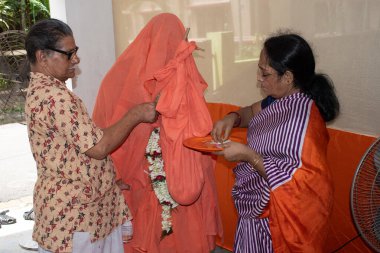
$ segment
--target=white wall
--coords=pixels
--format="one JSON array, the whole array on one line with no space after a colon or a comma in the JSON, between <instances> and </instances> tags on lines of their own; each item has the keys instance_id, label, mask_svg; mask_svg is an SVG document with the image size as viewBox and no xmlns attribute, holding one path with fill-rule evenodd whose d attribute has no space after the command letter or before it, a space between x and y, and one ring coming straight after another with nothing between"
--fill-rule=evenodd
<instances>
[{"instance_id":1,"label":"white wall","mask_svg":"<svg viewBox=\"0 0 380 253\"><path fill-rule=\"evenodd\" d=\"M73 91L82 99L91 115L97 94L99 86L105 74L115 61L115 53L114 34L112 12L112 0L50 0L51 10L51 16L65 21L72 28L77 45L79 48L78 54L81 61L78 67L78 75L73 81Z\"/></svg>"},{"instance_id":2,"label":"white wall","mask_svg":"<svg viewBox=\"0 0 380 253\"><path fill-rule=\"evenodd\" d=\"M67 23L67 19L65 1L63 0L57 0L55 1L51 1L50 4L50 14L52 18L55 18ZM70 79L66 81L66 85L71 91L72 89L72 80Z\"/></svg>"}]
</instances>

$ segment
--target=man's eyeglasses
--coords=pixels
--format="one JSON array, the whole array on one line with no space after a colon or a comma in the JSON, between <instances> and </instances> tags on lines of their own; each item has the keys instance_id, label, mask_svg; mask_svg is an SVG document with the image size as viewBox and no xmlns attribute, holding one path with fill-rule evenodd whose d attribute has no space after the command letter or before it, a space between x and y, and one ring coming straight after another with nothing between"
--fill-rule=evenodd
<instances>
[{"instance_id":1,"label":"man's eyeglasses","mask_svg":"<svg viewBox=\"0 0 380 253\"><path fill-rule=\"evenodd\" d=\"M80 47L75 47L75 48L69 51L65 51L49 47L47 47L45 48L53 51L58 52L67 56L69 61L70 60L71 60L74 54L76 54L79 48Z\"/></svg>"}]
</instances>

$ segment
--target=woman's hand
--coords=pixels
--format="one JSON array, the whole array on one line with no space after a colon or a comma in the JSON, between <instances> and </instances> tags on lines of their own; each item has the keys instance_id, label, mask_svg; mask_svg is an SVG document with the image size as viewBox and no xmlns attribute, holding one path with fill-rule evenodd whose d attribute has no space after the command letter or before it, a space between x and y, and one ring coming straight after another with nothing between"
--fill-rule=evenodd
<instances>
[{"instance_id":1,"label":"woman's hand","mask_svg":"<svg viewBox=\"0 0 380 253\"><path fill-rule=\"evenodd\" d=\"M241 143L231 141L222 145L224 149L222 151L214 152L214 154L219 155L223 155L227 161L233 162L248 161L250 157L254 155L255 152L246 145Z\"/></svg>"},{"instance_id":2,"label":"woman's hand","mask_svg":"<svg viewBox=\"0 0 380 253\"><path fill-rule=\"evenodd\" d=\"M266 179L267 177L265 169L263 163L263 158L254 150L250 148L246 145L241 143L231 141L227 143L223 144L223 151L213 152L213 154L218 155L222 155L227 161L234 162L239 162L243 161L248 163L252 166L253 170L256 170L260 175Z\"/></svg>"},{"instance_id":3,"label":"woman's hand","mask_svg":"<svg viewBox=\"0 0 380 253\"><path fill-rule=\"evenodd\" d=\"M215 123L213 128L211 132L211 136L213 137L214 141L221 143L229 138L232 129L234 124L236 115L232 114L229 114L224 117L224 118L220 120Z\"/></svg>"}]
</instances>

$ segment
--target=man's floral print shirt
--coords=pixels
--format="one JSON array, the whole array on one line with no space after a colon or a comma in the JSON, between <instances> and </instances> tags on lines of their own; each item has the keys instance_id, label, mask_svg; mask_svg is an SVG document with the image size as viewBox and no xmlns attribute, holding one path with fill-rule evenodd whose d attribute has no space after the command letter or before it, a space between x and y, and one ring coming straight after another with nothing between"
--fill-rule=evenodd
<instances>
[{"instance_id":1,"label":"man's floral print shirt","mask_svg":"<svg viewBox=\"0 0 380 253\"><path fill-rule=\"evenodd\" d=\"M114 228L123 223L124 219L131 219L131 215L125 203L124 197L115 183L115 173L113 164L110 157L100 160L93 159L83 154L101 140L103 134L102 130L94 125L87 112L82 101L73 93L67 89L64 83L52 77L39 73L32 72L28 90L25 109L30 145L37 167L37 180L34 190L34 196L35 224L32 238L42 247L53 252L71 252L72 246L72 236L75 231L85 231L90 233L93 241L105 238Z\"/></svg>"}]
</instances>

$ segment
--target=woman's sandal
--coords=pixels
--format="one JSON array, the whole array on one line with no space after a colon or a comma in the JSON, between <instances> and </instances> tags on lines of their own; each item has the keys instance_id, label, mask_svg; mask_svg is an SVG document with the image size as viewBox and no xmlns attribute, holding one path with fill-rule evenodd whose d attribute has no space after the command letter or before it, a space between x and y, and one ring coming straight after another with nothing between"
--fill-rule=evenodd
<instances>
[{"instance_id":1,"label":"woman's sandal","mask_svg":"<svg viewBox=\"0 0 380 253\"><path fill-rule=\"evenodd\" d=\"M7 225L16 223L16 218L10 216L5 213L9 212L10 211L9 210L5 210L5 211L0 212L0 224L3 225Z\"/></svg>"}]
</instances>

